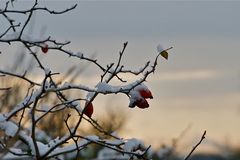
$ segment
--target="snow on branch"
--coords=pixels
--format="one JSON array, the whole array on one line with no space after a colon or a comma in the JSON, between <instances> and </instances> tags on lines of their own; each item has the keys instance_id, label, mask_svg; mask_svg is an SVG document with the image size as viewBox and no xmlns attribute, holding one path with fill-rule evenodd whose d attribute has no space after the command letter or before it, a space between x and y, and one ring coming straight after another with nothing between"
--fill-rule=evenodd
<instances>
[{"instance_id":1,"label":"snow on branch","mask_svg":"<svg viewBox=\"0 0 240 160\"><path fill-rule=\"evenodd\" d=\"M0 130L4 132L0 140L1 148L5 148L5 154L0 153L0 157L16 159L26 157L36 159L41 159L60 158L65 156L69 153L74 153L77 158L82 151L93 144L103 147L98 158L102 158L106 150L111 151L112 156L131 159L148 159L147 153L151 146L145 148L144 143L134 138L130 139L122 138L107 130L92 117L94 114L94 102L96 97L100 94L106 95L113 94L123 94L129 98L129 106L126 107L134 108L136 106L142 109L150 107L146 99L153 99L152 93L149 88L144 84L149 76L156 70L158 59L160 55L167 59L168 54L167 52L171 47L167 49L158 49L158 53L153 61L148 61L135 71L125 68L122 59L127 48L128 42L124 42L115 63L111 62L107 65L100 64L97 59L88 56L80 51L72 51L67 48L70 41L61 42L49 36L40 38L32 36L26 32L29 24L33 17L34 12L41 11L48 14L63 14L76 8L78 4L61 11L55 11L47 7L43 7L35 0L30 8L23 10L19 10L15 1L7 1L4 8L0 9L0 14L6 21L8 26L4 29L0 31L0 43L6 43L10 45L14 43L21 43L26 50L25 54L31 56L33 60L42 72L39 76L40 83L35 82L34 75L28 77L26 74L33 74L27 70L23 74L15 73L15 71L8 71L4 69L0 69L0 80L7 82L8 86L0 86L0 90L6 98L0 102ZM82 84L76 84L72 81L63 80L59 82L57 78L61 79L63 77L62 73L55 73L42 62L38 50L44 54L46 54L52 50L67 55L71 58L88 62L96 66L99 70L99 80L94 87L86 86ZM109 138L105 138L95 135L82 135L83 121L94 128L97 133ZM128 81L124 79L126 74L131 74L137 78L133 81ZM21 83L16 87L13 82L13 79L18 79L27 83ZM20 14L26 17L21 21L11 16ZM13 137L17 140L11 145L7 140ZM113 79L118 79L118 85L111 85ZM11 2L13 9L10 9L9 3ZM80 94L75 94L77 90ZM53 128L58 131L53 132Z\"/></svg>"}]
</instances>

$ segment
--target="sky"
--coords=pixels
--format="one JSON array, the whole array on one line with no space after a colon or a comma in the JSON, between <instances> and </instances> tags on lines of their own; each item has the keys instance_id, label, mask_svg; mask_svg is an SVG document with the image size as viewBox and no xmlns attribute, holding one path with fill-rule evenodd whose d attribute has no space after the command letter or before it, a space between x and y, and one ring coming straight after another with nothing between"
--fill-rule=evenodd
<instances>
[{"instance_id":1,"label":"sky","mask_svg":"<svg viewBox=\"0 0 240 160\"><path fill-rule=\"evenodd\" d=\"M108 64L116 60L119 51L125 41L129 42L123 60L125 67L136 69L144 65L146 61L153 60L157 53L156 47L159 43L165 47L174 47L169 52L169 61L160 58L156 73L150 77L146 83L152 91L154 99L149 101L150 107L144 110L128 108L127 96L102 96L96 99L96 109L100 111L96 118L101 118L102 107L108 109L109 104L117 109L129 114L125 129L124 136L129 137L137 137L158 148L161 143L170 144L172 139L178 137L184 129L189 128L188 132L179 142L184 152L193 146L201 136L204 130L207 130L207 139L202 148L206 149L219 143L227 143L231 145L237 145L240 141L240 68L239 61L240 23L239 19L240 11L240 1L113 1L65 1L40 1L42 5L55 9L62 9L77 3L78 5L76 9L64 15L46 15L42 13L37 13L32 23L33 33L37 35L41 34L40 30L44 30L44 35L50 35L60 40L71 40L72 43L67 47L74 51L80 51L90 56L94 54L101 64ZM58 53L51 53L43 58L44 63L56 71L64 71L73 64L81 66L80 62L72 60L66 60L66 56ZM80 82L92 85L96 84L100 73L96 68L89 67L80 78ZM1 54L0 63L6 66L11 55ZM26 7L29 1L22 1L20 7ZM1 49L4 50L8 47L0 45ZM16 51L18 47L9 49Z\"/></svg>"}]
</instances>

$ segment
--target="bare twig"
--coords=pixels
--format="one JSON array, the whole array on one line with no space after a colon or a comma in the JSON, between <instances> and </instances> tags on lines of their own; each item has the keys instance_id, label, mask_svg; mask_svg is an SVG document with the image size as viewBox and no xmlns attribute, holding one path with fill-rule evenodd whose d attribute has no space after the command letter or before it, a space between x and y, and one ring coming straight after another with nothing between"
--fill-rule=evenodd
<instances>
[{"instance_id":1,"label":"bare twig","mask_svg":"<svg viewBox=\"0 0 240 160\"><path fill-rule=\"evenodd\" d=\"M9 71L0 70L1 75L2 74L11 76L19 78L31 84L31 85L35 85L40 86L40 84L33 81L25 77L25 74L22 75L14 73L8 72Z\"/></svg>"},{"instance_id":2,"label":"bare twig","mask_svg":"<svg viewBox=\"0 0 240 160\"><path fill-rule=\"evenodd\" d=\"M33 8L26 10L10 10L6 9L9 7L5 7L5 9L1 11L0 10L0 14L7 13L13 13L22 14L26 14L33 11L39 11L43 10L41 11L46 11L50 13L51 14L63 14L72 10L76 8L77 6L77 4L76 4L71 7L61 11L57 11L51 10L46 7L38 7L34 6Z\"/></svg>"},{"instance_id":3,"label":"bare twig","mask_svg":"<svg viewBox=\"0 0 240 160\"><path fill-rule=\"evenodd\" d=\"M199 142L194 146L190 152L186 157L184 160L188 160L192 154L196 149L202 142L205 138L206 134L206 130L205 130Z\"/></svg>"}]
</instances>

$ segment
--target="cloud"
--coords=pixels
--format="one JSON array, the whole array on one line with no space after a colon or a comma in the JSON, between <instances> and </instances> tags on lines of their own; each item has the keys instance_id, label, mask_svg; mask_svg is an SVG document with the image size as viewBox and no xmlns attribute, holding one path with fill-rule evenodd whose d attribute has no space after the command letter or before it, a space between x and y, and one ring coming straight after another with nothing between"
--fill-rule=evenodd
<instances>
[{"instance_id":1,"label":"cloud","mask_svg":"<svg viewBox=\"0 0 240 160\"><path fill-rule=\"evenodd\" d=\"M161 72L155 73L155 74L148 77L148 81L150 82L161 81L165 82L169 82L178 81L176 82L182 81L201 80L212 80L223 76L224 73L219 72L221 71L213 70L179 70L181 71L175 70L177 71ZM96 74L93 75L83 76L82 75L80 79L81 83L86 84L90 84L92 85L97 84L98 80L100 80L99 76L96 76ZM125 74L127 75L124 75L124 80L128 80L126 81L131 82L136 81L137 77L129 74ZM113 81L113 84L118 85L120 84L118 82L115 78Z\"/></svg>"},{"instance_id":2,"label":"cloud","mask_svg":"<svg viewBox=\"0 0 240 160\"><path fill-rule=\"evenodd\" d=\"M207 80L216 78L220 76L222 74L218 71L212 70L183 70L181 71L175 71L160 73L151 77L150 76L150 81L156 81L160 80L165 81L181 81L198 80Z\"/></svg>"}]
</instances>

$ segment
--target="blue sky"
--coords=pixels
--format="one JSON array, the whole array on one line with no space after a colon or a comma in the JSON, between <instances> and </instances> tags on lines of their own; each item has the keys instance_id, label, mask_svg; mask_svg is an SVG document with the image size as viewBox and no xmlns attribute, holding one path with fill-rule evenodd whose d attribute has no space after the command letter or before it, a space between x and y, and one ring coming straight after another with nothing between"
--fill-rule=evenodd
<instances>
[{"instance_id":1,"label":"blue sky","mask_svg":"<svg viewBox=\"0 0 240 160\"><path fill-rule=\"evenodd\" d=\"M42 27L46 27L45 35L50 35L62 40L71 40L72 44L68 46L74 51L81 51L90 55L95 54L102 64L109 63L116 60L115 58L122 46L123 42L129 41L124 59L125 67L138 68L148 60L152 59L157 55L156 47L159 43L167 47L173 46L174 47L170 52L170 57L167 62L161 59L157 71L148 81L147 85L152 89L155 99L150 101L151 107L147 110L130 110L126 107L122 107L123 111L130 113L131 117L126 127L128 131L125 135L132 136L136 136L145 140L150 143L155 143L157 138L158 141L168 142L175 137L190 124L192 128L188 136L191 137L199 136L205 128L208 133L209 139L220 141L225 137L230 137L233 143L240 142L239 134L240 130L239 124L240 116L240 67L239 62L240 56L239 52L240 48L239 44L240 40L240 23L239 19L240 11L240 1L223 1L219 2L215 1L114 1L78 1L78 6L75 10L63 15L56 16L37 14L34 26L34 31L37 35ZM70 60L66 61L66 57L60 54L56 58L56 54L50 53L47 58L43 57L45 62L52 68L57 71L63 71L71 63L78 64L79 62ZM75 3L77 1L45 1L44 4L52 8L62 9ZM90 84L91 78L93 86L96 79L96 71L91 69L84 73L86 80L81 80ZM127 104L126 97L115 98L115 104L121 106L123 99ZM96 100L98 104L105 105L109 99L106 97ZM1 55L0 61L9 58L5 55ZM142 125L146 123L145 128L143 132ZM188 141L190 148L192 144ZM101 110L99 106L97 109Z\"/></svg>"},{"instance_id":2,"label":"blue sky","mask_svg":"<svg viewBox=\"0 0 240 160\"><path fill-rule=\"evenodd\" d=\"M118 1L114 2L108 1L80 1L77 9L71 13L64 15L68 18L63 21L64 16L54 17L54 23L60 25L67 26L70 30L64 34L59 26L56 32L60 32L64 36L69 35L78 29L79 32L72 34L76 37L93 37L91 38L100 37L134 37L139 38L154 37L158 38L161 37L190 36L188 35L197 36L203 36L226 37L230 38L239 36L238 28L240 27L240 23L238 20L239 8L240 2L228 2L224 1L220 2L212 1L213 2L199 1L195 2L185 1L139 1L141 2L133 1ZM72 2L61 1L57 4L53 1L46 5L53 7L60 6L67 6ZM45 19L47 17L41 17Z\"/></svg>"}]
</instances>

